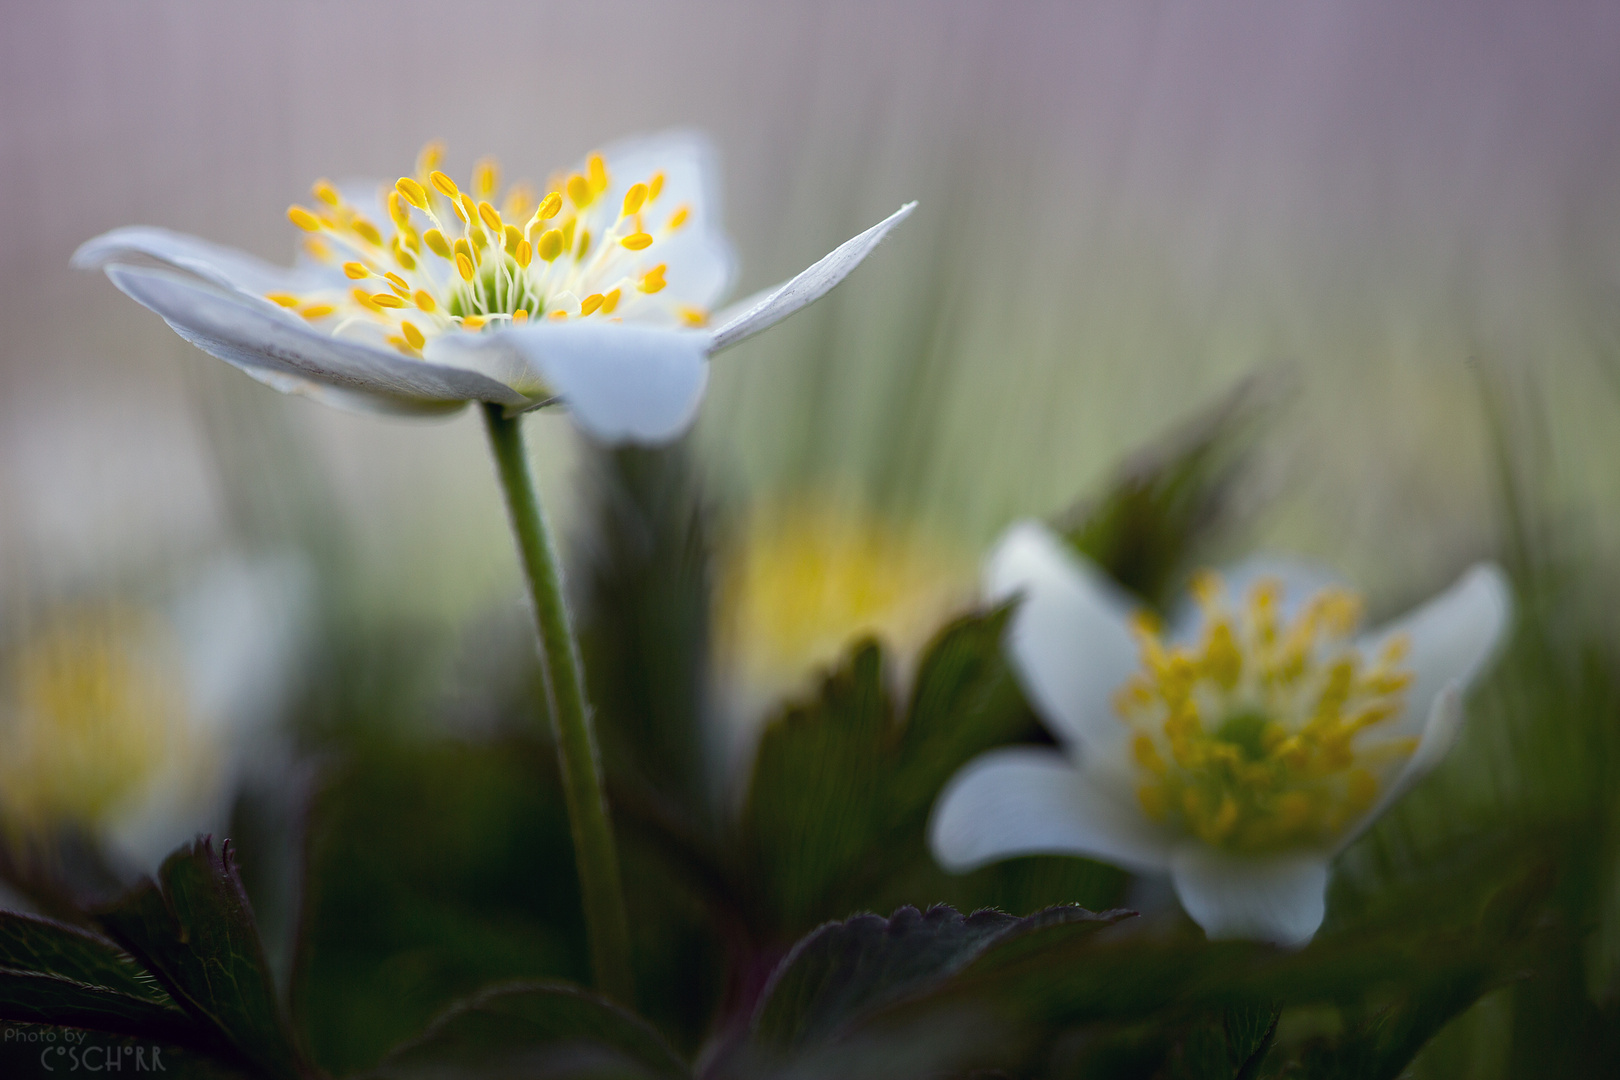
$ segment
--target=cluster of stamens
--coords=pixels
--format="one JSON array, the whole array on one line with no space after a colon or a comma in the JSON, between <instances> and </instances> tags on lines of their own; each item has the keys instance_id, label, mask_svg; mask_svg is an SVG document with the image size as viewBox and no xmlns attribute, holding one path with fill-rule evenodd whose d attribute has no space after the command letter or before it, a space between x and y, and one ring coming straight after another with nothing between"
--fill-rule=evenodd
<instances>
[{"instance_id":1,"label":"cluster of stamens","mask_svg":"<svg viewBox=\"0 0 1620 1080\"><path fill-rule=\"evenodd\" d=\"M318 261L340 265L353 286L326 288L302 295L271 293L266 298L340 334L357 327L381 329L385 341L407 355L419 356L428 339L452 330L476 331L538 319L623 318L692 326L703 325L707 313L656 297L666 286L666 265L657 258L658 243L689 223L691 208L657 206L665 182L662 171L629 185L616 201L603 157L591 155L584 173L554 177L543 199L525 183L513 184L501 199L498 167L489 158L476 165L470 190L464 190L438 168L444 149L434 142L420 154L415 176L401 177L384 200L392 232L387 236L327 180L313 185L314 207L290 206L287 217L308 234L304 248Z\"/></svg>"},{"instance_id":2,"label":"cluster of stamens","mask_svg":"<svg viewBox=\"0 0 1620 1080\"><path fill-rule=\"evenodd\" d=\"M1401 666L1409 646L1403 636L1391 639L1369 661L1351 640L1362 611L1357 596L1333 587L1314 594L1291 621L1282 618L1280 582L1259 581L1239 609L1229 605L1221 578L1209 572L1196 581L1194 594L1205 616L1200 640L1188 646L1168 647L1149 618L1137 619L1142 666L1115 694L1115 709L1134 732L1130 749L1143 779L1136 793L1145 812L1157 821L1175 821L1204 842L1232 851L1261 852L1289 846L1327 843L1372 807L1382 775L1416 749L1413 738L1357 738L1401 713L1412 674Z\"/></svg>"}]
</instances>

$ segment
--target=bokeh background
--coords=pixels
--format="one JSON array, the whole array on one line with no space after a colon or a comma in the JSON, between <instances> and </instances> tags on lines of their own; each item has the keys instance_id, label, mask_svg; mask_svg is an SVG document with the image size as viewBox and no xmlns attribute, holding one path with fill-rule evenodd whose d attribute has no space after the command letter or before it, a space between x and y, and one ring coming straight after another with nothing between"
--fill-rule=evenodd
<instances>
[{"instance_id":1,"label":"bokeh background","mask_svg":"<svg viewBox=\"0 0 1620 1080\"><path fill-rule=\"evenodd\" d=\"M407 686L393 667L327 709L480 728L515 675L490 658L524 654L519 575L476 415L418 422L347 414L279 395L194 350L101 278L68 269L76 245L118 224L166 225L284 262L297 240L283 213L317 177L397 177L429 138L446 139L455 176L485 154L534 179L618 137L680 125L709 133L724 165L724 219L741 255L738 296L779 280L913 197L919 213L836 293L780 328L718 358L690 453L706 492L735 517L752 505L848 503L900 524L968 569L1009 520L1057 513L1186 416L1258 370L1281 402L1249 482L1257 512L1227 546L1280 548L1325 560L1367 585L1374 613L1395 612L1504 546L1504 476L1594 574L1607 575L1620 538L1620 7L1597 0L1420 4L1388 0L1129 2L426 3L5 1L0 50L0 638L14 654L69 606L115 595L164 613L184 609L189 588L222 566L256 584L235 619L279 635L240 648L273 663L286 698L344 657L342 642L411 640ZM589 489L584 452L565 418L547 413L527 423L540 480L563 535L579 537ZM276 753L252 751L285 791L306 776Z\"/></svg>"}]
</instances>

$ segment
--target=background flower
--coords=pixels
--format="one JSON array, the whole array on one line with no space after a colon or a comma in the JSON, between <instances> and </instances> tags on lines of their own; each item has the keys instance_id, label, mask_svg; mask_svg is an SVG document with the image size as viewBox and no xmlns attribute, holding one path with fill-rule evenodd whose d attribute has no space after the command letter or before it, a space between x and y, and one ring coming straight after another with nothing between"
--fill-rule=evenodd
<instances>
[{"instance_id":1,"label":"background flower","mask_svg":"<svg viewBox=\"0 0 1620 1080\"><path fill-rule=\"evenodd\" d=\"M1006 645L1022 685L1064 750L1008 749L985 754L963 769L940 796L929 835L934 853L947 867L962 870L1021 853L1085 854L1141 872L1169 874L1185 910L1214 938L1245 937L1295 945L1311 939L1323 919L1328 861L1447 754L1460 731L1463 694L1501 643L1511 605L1501 570L1481 564L1445 593L1396 622L1353 641L1348 636L1360 614L1322 571L1285 563L1250 562L1226 575L1226 588L1248 611L1231 615L1210 581L1197 611L1183 613L1162 644L1154 631L1133 623L1132 605L1103 576L1041 524L1014 525L989 559L986 588L992 598L1018 601Z\"/></svg>"}]
</instances>

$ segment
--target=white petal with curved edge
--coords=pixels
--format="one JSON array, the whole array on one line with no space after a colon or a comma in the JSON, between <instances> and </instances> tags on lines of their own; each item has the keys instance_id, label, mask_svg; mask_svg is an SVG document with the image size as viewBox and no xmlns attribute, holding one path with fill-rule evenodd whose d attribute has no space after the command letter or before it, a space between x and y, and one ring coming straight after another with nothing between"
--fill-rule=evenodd
<instances>
[{"instance_id":1,"label":"white petal with curved edge","mask_svg":"<svg viewBox=\"0 0 1620 1080\"><path fill-rule=\"evenodd\" d=\"M798 275L772 290L756 303L750 296L750 306L738 312L739 304L717 316L718 327L713 333L712 352L727 348L777 323L826 294L867 257L892 229L915 209L917 203L911 201L887 218L846 242Z\"/></svg>"},{"instance_id":2,"label":"white petal with curved edge","mask_svg":"<svg viewBox=\"0 0 1620 1080\"><path fill-rule=\"evenodd\" d=\"M326 334L266 302L228 292L169 271L114 264L105 268L108 275L123 292L163 317L178 334L207 353L245 369L276 372L382 398L385 405L400 409L426 408L435 412L467 400L486 400L508 405L525 404L524 396L480 373L413 360L398 353Z\"/></svg>"},{"instance_id":3,"label":"white petal with curved edge","mask_svg":"<svg viewBox=\"0 0 1620 1080\"><path fill-rule=\"evenodd\" d=\"M576 421L592 435L604 441L665 442L679 435L694 419L706 385L708 335L702 331L659 328L597 321L535 324L482 335L446 335L429 344L427 355L436 362L485 372L535 397L555 394L567 404Z\"/></svg>"},{"instance_id":4,"label":"white petal with curved edge","mask_svg":"<svg viewBox=\"0 0 1620 1080\"><path fill-rule=\"evenodd\" d=\"M935 805L929 825L929 846L937 861L947 869L958 873L1000 859L1033 854L1071 854L1088 856L1142 872L1162 872L1168 867L1169 840L1133 805L1124 805L1113 793L1095 784L1060 751L1030 747L1017 747L987 752L968 763L947 783Z\"/></svg>"},{"instance_id":5,"label":"white petal with curved edge","mask_svg":"<svg viewBox=\"0 0 1620 1080\"><path fill-rule=\"evenodd\" d=\"M144 258L166 263L219 286L258 296L273 292L296 293L314 287L320 280L330 276L311 267L292 269L270 264L247 253L163 228L144 226L132 226L112 230L82 244L72 256L71 265L78 269L94 269Z\"/></svg>"},{"instance_id":6,"label":"white petal with curved edge","mask_svg":"<svg viewBox=\"0 0 1620 1080\"><path fill-rule=\"evenodd\" d=\"M1457 741L1464 718L1462 703L1462 684L1454 682L1446 686L1435 696L1418 745L1399 771L1387 784L1370 809L1341 835L1334 849L1335 853L1350 844L1412 787L1443 761Z\"/></svg>"},{"instance_id":7,"label":"white petal with curved edge","mask_svg":"<svg viewBox=\"0 0 1620 1080\"><path fill-rule=\"evenodd\" d=\"M1172 883L1184 909L1212 940L1237 939L1262 941L1285 946L1302 946L1310 940L1323 921L1328 870L1326 857L1319 852L1248 856L1225 853L1191 840L1177 846L1169 858Z\"/></svg>"},{"instance_id":8,"label":"white petal with curved edge","mask_svg":"<svg viewBox=\"0 0 1620 1080\"><path fill-rule=\"evenodd\" d=\"M1297 614L1306 599L1325 588L1345 586L1346 582L1343 577L1324 565L1304 560L1270 554L1251 555L1220 570L1226 588L1228 600L1235 605L1243 604L1254 585L1263 579L1274 579L1282 585L1283 594L1279 612L1285 620ZM1168 640L1175 643L1189 642L1197 637L1202 627L1202 612L1191 596L1179 600L1169 621Z\"/></svg>"},{"instance_id":9,"label":"white petal with curved edge","mask_svg":"<svg viewBox=\"0 0 1620 1080\"><path fill-rule=\"evenodd\" d=\"M1040 715L1064 743L1081 745L1084 760L1123 765L1126 757L1127 729L1113 709L1113 693L1139 667L1139 648L1129 629L1130 604L1121 591L1042 524L1026 520L1008 528L987 561L984 584L986 595L995 603L1023 596L1007 630L1008 651L1019 680Z\"/></svg>"},{"instance_id":10,"label":"white petal with curved edge","mask_svg":"<svg viewBox=\"0 0 1620 1080\"><path fill-rule=\"evenodd\" d=\"M659 198L644 211L650 231L662 226L677 208L687 207L690 213L684 226L656 242L657 261L666 263L666 296L708 313L720 301L734 281L737 258L722 229L722 205L716 156L712 143L699 132L676 130L618 141L602 152L618 199L631 184L648 180L656 171L665 174Z\"/></svg>"},{"instance_id":11,"label":"white petal with curved edge","mask_svg":"<svg viewBox=\"0 0 1620 1080\"><path fill-rule=\"evenodd\" d=\"M1406 709L1403 715L1378 728L1381 737L1419 735L1430 721L1435 698L1445 686L1456 682L1464 691L1502 644L1512 609L1511 591L1504 573L1495 564L1481 563L1471 568L1451 588L1396 621L1366 636L1361 645L1373 654L1394 635L1406 634L1411 647L1404 664L1416 676L1406 695Z\"/></svg>"}]
</instances>

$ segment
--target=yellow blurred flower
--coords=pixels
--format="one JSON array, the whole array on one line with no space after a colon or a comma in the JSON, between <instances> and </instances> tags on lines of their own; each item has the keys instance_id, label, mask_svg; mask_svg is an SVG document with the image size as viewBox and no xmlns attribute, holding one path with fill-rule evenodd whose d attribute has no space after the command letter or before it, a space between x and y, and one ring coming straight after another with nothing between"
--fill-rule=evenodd
<instances>
[{"instance_id":1,"label":"yellow blurred flower","mask_svg":"<svg viewBox=\"0 0 1620 1080\"><path fill-rule=\"evenodd\" d=\"M854 640L867 635L881 640L903 686L921 649L951 616L975 596L975 565L940 538L915 527L897 524L835 499L809 498L765 506L751 514L722 555L716 590L715 643L722 729L715 751L723 763L722 775L736 779L745 774L762 724L784 698L810 690L816 672L831 665Z\"/></svg>"}]
</instances>

